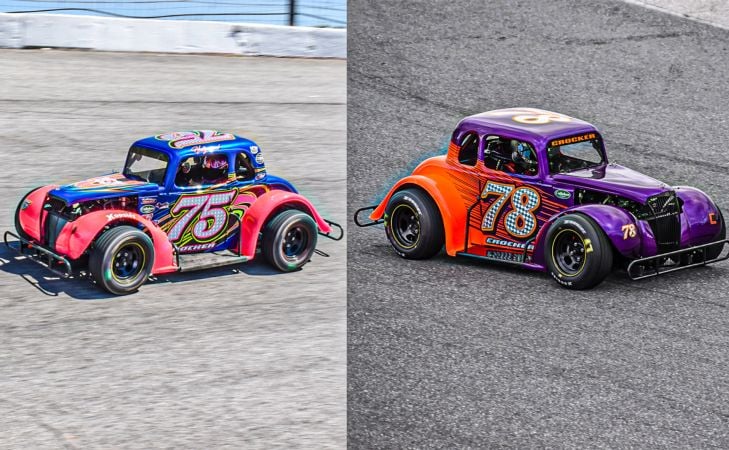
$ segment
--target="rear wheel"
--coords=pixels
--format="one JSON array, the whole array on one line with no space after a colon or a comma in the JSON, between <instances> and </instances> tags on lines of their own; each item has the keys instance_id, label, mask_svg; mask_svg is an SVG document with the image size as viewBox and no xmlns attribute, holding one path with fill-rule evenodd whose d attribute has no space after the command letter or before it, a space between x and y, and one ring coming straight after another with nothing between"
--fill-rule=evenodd
<instances>
[{"instance_id":1,"label":"rear wheel","mask_svg":"<svg viewBox=\"0 0 729 450\"><path fill-rule=\"evenodd\" d=\"M99 286L111 293L118 295L122 295L134 292L145 282L151 272L154 258L154 247L150 238L144 233L138 229L130 226L118 226L104 232L96 241L89 257L89 268L94 279Z\"/></svg>"},{"instance_id":2,"label":"rear wheel","mask_svg":"<svg viewBox=\"0 0 729 450\"><path fill-rule=\"evenodd\" d=\"M277 215L267 223L263 231L263 238L261 250L267 261L274 267L282 271L287 272L298 270L309 261L316 247L317 241L317 226L312 217L306 213L298 210L285 210Z\"/></svg>"},{"instance_id":3,"label":"rear wheel","mask_svg":"<svg viewBox=\"0 0 729 450\"><path fill-rule=\"evenodd\" d=\"M706 252L706 256L707 260L714 259L718 258L721 254L724 247L724 243L713 246L707 247ZM721 222L721 226L720 231L715 240L722 240L726 239L726 225L721 212L717 207L719 218Z\"/></svg>"},{"instance_id":4,"label":"rear wheel","mask_svg":"<svg viewBox=\"0 0 729 450\"><path fill-rule=\"evenodd\" d=\"M435 255L442 249L445 239L442 219L436 203L425 193L417 189L404 189L393 194L388 203L385 213L385 228L387 236L394 250L401 256L408 259L426 259Z\"/></svg>"},{"instance_id":5,"label":"rear wheel","mask_svg":"<svg viewBox=\"0 0 729 450\"><path fill-rule=\"evenodd\" d=\"M549 229L546 237L545 256L548 272L560 285L572 289L589 289L601 283L609 273L612 267L613 256L610 244L604 233L592 219L579 214L568 214L558 219Z\"/></svg>"}]
</instances>

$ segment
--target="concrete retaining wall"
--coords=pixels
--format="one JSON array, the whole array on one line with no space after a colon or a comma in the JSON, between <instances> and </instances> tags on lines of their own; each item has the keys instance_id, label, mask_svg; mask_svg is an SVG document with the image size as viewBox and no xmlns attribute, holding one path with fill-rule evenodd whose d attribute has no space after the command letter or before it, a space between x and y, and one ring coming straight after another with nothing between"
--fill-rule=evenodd
<instances>
[{"instance_id":1,"label":"concrete retaining wall","mask_svg":"<svg viewBox=\"0 0 729 450\"><path fill-rule=\"evenodd\" d=\"M109 51L184 53L211 53L303 57L346 58L346 30L201 21L134 19L48 14L18 14L0 13L0 47L11 48L34 48L39 47L78 48Z\"/></svg>"}]
</instances>

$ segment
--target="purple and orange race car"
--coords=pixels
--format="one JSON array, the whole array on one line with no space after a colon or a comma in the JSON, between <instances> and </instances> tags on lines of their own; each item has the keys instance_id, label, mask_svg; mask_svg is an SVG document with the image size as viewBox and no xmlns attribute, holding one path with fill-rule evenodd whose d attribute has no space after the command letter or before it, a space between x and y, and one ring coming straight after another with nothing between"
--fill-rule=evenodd
<instances>
[{"instance_id":1,"label":"purple and orange race car","mask_svg":"<svg viewBox=\"0 0 729 450\"><path fill-rule=\"evenodd\" d=\"M547 272L562 286L575 289L591 288L602 282L615 265L623 265L633 280L725 260L726 228L720 209L706 194L693 187L671 186L635 171L608 161L601 135L592 124L557 113L531 108L513 108L492 111L465 118L456 126L446 155L430 158L420 164L412 173L395 184L379 204L357 210L354 219L358 226L368 226L382 223L392 247L401 257L413 259L429 258L445 247L447 254L505 263ZM367 222L358 217L364 212L371 212Z\"/></svg>"},{"instance_id":2,"label":"purple and orange race car","mask_svg":"<svg viewBox=\"0 0 729 450\"><path fill-rule=\"evenodd\" d=\"M296 271L309 261L316 249L318 234L338 241L344 235L341 226L321 217L309 200L298 193L291 183L266 172L261 150L254 142L232 134L207 130L163 134L139 140L129 149L123 171L63 186L51 185L37 188L25 195L18 205L15 215L17 235L8 231L4 236L6 245L48 267L63 277L70 277L76 268L86 269L98 285L115 295L134 292L152 275L237 264L254 259L258 249L272 266L282 271ZM18 239L20 246L12 245L8 237Z\"/></svg>"}]
</instances>

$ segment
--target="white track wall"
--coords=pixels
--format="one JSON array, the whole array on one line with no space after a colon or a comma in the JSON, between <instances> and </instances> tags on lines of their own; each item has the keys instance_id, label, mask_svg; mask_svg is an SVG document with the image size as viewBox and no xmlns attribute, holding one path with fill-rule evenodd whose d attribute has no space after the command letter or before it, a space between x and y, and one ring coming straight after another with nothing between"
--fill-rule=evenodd
<instances>
[{"instance_id":1,"label":"white track wall","mask_svg":"<svg viewBox=\"0 0 729 450\"><path fill-rule=\"evenodd\" d=\"M346 30L202 21L133 19L47 14L16 14L0 13L0 47L11 48L76 48L110 51L181 53L210 53L302 57L346 58Z\"/></svg>"}]
</instances>

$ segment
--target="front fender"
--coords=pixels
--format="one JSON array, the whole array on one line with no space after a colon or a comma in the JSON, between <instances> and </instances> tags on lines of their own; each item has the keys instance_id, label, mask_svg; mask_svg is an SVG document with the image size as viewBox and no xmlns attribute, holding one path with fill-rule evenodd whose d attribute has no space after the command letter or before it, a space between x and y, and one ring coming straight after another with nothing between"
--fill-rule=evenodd
<instances>
[{"instance_id":1,"label":"front fender","mask_svg":"<svg viewBox=\"0 0 729 450\"><path fill-rule=\"evenodd\" d=\"M273 212L278 208L282 206L290 206L302 208L313 217L321 233L331 233L331 228L319 214L309 200L297 193L281 190L272 190L255 199L256 200L245 213L242 220L240 251L241 255L248 257L249 260L254 258L259 234L261 230Z\"/></svg>"},{"instance_id":2,"label":"front fender","mask_svg":"<svg viewBox=\"0 0 729 450\"><path fill-rule=\"evenodd\" d=\"M370 219L377 220L382 218L388 203L393 194L400 190L409 186L416 186L426 191L434 201L439 210L444 225L446 250L449 255L453 256L464 248L466 217L466 209L460 201L456 202L451 201L447 199L461 199L462 194L457 191L452 184L442 183L438 184L434 179L421 175L411 175L401 179L392 187L384 198L370 215ZM452 203L456 207L451 207Z\"/></svg>"},{"instance_id":3,"label":"front fender","mask_svg":"<svg viewBox=\"0 0 729 450\"><path fill-rule=\"evenodd\" d=\"M616 250L622 255L629 258L638 258L641 254L643 237L645 231L630 213L621 208L609 205L595 204L588 204L575 206L564 210L554 216L542 226L537 236L535 249L533 255L535 263L544 265L544 248L547 231L558 218L567 214L580 213L593 219L602 229ZM626 230L625 225L634 225L636 232L633 237Z\"/></svg>"},{"instance_id":4,"label":"front fender","mask_svg":"<svg viewBox=\"0 0 729 450\"><path fill-rule=\"evenodd\" d=\"M18 218L18 222L23 232L34 240L41 241L40 217L43 212L43 206L48 192L58 187L57 185L47 185L36 189L27 194L24 200L27 204L27 208L19 210ZM16 231L21 232L21 230Z\"/></svg>"},{"instance_id":5,"label":"front fender","mask_svg":"<svg viewBox=\"0 0 729 450\"><path fill-rule=\"evenodd\" d=\"M90 246L105 228L110 225L127 224L136 226L141 225L151 236L155 251L152 273L157 274L172 272L177 270L175 263L174 250L165 233L153 222L134 212L126 210L114 209L112 210L99 210L86 214L67 224L57 238L55 249L58 253L73 259L79 258Z\"/></svg>"},{"instance_id":6,"label":"front fender","mask_svg":"<svg viewBox=\"0 0 729 450\"><path fill-rule=\"evenodd\" d=\"M696 188L687 186L676 186L674 188L677 195L682 200L682 224L681 247L685 247L699 245L715 241L720 238L719 236L723 219L718 208L708 195Z\"/></svg>"}]
</instances>

